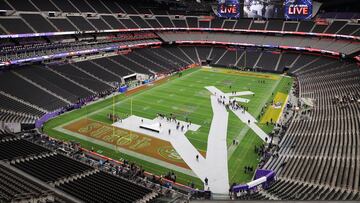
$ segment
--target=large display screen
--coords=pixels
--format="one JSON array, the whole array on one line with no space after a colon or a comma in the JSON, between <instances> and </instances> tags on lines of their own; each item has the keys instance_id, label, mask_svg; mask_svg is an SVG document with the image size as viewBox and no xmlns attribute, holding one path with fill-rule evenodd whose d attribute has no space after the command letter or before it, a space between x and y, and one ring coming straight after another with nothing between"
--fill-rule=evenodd
<instances>
[{"instance_id":1,"label":"large display screen","mask_svg":"<svg viewBox=\"0 0 360 203\"><path fill-rule=\"evenodd\" d=\"M243 17L246 18L284 18L284 0L244 0L243 9Z\"/></svg>"},{"instance_id":2,"label":"large display screen","mask_svg":"<svg viewBox=\"0 0 360 203\"><path fill-rule=\"evenodd\" d=\"M312 15L312 0L285 0L285 18L288 19L311 19Z\"/></svg>"},{"instance_id":3,"label":"large display screen","mask_svg":"<svg viewBox=\"0 0 360 203\"><path fill-rule=\"evenodd\" d=\"M248 18L271 19L275 18L280 19L294 19L303 20L312 18L312 0L218 0L217 14L219 17L226 18Z\"/></svg>"},{"instance_id":4,"label":"large display screen","mask_svg":"<svg viewBox=\"0 0 360 203\"><path fill-rule=\"evenodd\" d=\"M240 16L240 4L239 0L218 0L218 16L224 18L239 18Z\"/></svg>"}]
</instances>

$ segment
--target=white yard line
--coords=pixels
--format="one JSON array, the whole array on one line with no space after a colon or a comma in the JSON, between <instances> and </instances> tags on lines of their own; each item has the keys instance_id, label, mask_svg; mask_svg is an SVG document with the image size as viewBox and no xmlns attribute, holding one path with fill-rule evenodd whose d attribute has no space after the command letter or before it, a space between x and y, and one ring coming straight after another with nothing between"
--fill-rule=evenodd
<instances>
[{"instance_id":1,"label":"white yard line","mask_svg":"<svg viewBox=\"0 0 360 203\"><path fill-rule=\"evenodd\" d=\"M233 139L237 140L240 144L242 140L246 135L247 133L250 128L249 127L245 125L241 130L239 134ZM228 149L228 160L230 159L232 155L235 151L239 145L235 145L231 144Z\"/></svg>"},{"instance_id":2,"label":"white yard line","mask_svg":"<svg viewBox=\"0 0 360 203\"><path fill-rule=\"evenodd\" d=\"M235 138L233 139L237 139L240 143L241 141L247 133L250 128L246 126L246 127L242 129L238 136ZM228 159L230 159L234 151L236 150L237 146L235 145L231 145L228 150ZM261 105L260 104L256 110L257 114L259 114L261 110L261 109L265 104L271 96L270 94L265 101L264 99L263 102ZM276 83L275 82L271 89L271 92L273 92L276 88L280 82L281 78L280 77L280 81L279 79ZM284 77L290 77L288 76L281 76Z\"/></svg>"},{"instance_id":3,"label":"white yard line","mask_svg":"<svg viewBox=\"0 0 360 203\"><path fill-rule=\"evenodd\" d=\"M58 125L61 126L61 127L69 124L82 119L89 116L96 114L110 107L108 106L106 106L90 113L86 114L75 119L71 120L69 122L63 123L62 125ZM117 102L113 105L117 105L123 103L132 98L138 97L139 96L147 92L146 90L135 95L130 96L125 98L120 101ZM187 77L197 72L202 69L199 69L181 77L182 78L178 78L175 80L182 80ZM156 88L162 87L162 85L157 85L159 86L152 87L151 90L155 89ZM88 107L88 105L84 107L84 108Z\"/></svg>"}]
</instances>

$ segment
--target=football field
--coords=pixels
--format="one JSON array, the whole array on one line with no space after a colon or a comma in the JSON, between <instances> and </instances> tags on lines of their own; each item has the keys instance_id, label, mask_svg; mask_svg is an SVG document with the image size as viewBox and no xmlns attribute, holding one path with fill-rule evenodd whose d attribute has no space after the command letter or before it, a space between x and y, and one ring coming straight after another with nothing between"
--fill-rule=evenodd
<instances>
[{"instance_id":1,"label":"football field","mask_svg":"<svg viewBox=\"0 0 360 203\"><path fill-rule=\"evenodd\" d=\"M86 106L80 109L62 115L47 122L43 130L51 136L63 140L73 140L81 143L82 147L89 149L93 149L98 153L119 160L125 159L140 165L147 171L160 175L164 175L173 170L177 176L177 182L187 184L193 181L198 188L202 188L202 182L193 172L189 166L177 152L169 141L145 133L141 133L114 126L112 121L106 116L109 114L117 114L123 119L135 116L150 122L159 114L176 116L179 121L190 121L199 128L188 130L184 133L190 142L202 156L206 157L208 136L213 116L210 98L211 94L205 87L213 86L225 93L250 91L254 94L241 96L239 104L248 108L248 112L260 122L256 123L261 129L267 133L271 132L272 126L259 121L264 118L259 116L265 104L275 100L283 105L292 84L292 78L275 74L237 71L229 69L213 68L192 68L183 72L181 76L177 74L157 82L143 86L136 90L132 90L125 94L121 94ZM229 113L226 138L229 182L244 183L252 179L253 174L244 173L244 166L251 166L255 168L259 160L254 148L263 144L263 140L244 123L232 112L228 111ZM280 109L273 114L270 105L264 116L277 120L280 115ZM239 144L233 144L233 140L238 140Z\"/></svg>"}]
</instances>

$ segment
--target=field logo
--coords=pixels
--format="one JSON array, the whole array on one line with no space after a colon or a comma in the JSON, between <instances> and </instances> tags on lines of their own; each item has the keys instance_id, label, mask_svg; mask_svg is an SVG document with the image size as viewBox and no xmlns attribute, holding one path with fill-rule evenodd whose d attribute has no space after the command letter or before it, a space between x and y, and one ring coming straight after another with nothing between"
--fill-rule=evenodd
<instances>
[{"instance_id":1,"label":"field logo","mask_svg":"<svg viewBox=\"0 0 360 203\"><path fill-rule=\"evenodd\" d=\"M139 136L135 134L128 134L123 136L122 136L117 140L116 145L119 146L127 146L132 144L134 140L137 140Z\"/></svg>"},{"instance_id":2,"label":"field logo","mask_svg":"<svg viewBox=\"0 0 360 203\"><path fill-rule=\"evenodd\" d=\"M137 139L134 145L130 146L130 149L137 150L142 148L147 147L151 145L151 139L149 138L144 137L140 139Z\"/></svg>"},{"instance_id":3,"label":"field logo","mask_svg":"<svg viewBox=\"0 0 360 203\"><path fill-rule=\"evenodd\" d=\"M167 146L165 147L158 148L158 151L161 156L166 159L179 162L182 162L182 158L181 157L176 151L173 147Z\"/></svg>"}]
</instances>

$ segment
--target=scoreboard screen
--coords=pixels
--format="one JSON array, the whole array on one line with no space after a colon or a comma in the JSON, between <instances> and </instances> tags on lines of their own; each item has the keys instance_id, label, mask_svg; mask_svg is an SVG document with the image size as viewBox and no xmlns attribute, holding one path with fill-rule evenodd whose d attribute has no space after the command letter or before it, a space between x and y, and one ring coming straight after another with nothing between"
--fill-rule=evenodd
<instances>
[{"instance_id":1,"label":"scoreboard screen","mask_svg":"<svg viewBox=\"0 0 360 203\"><path fill-rule=\"evenodd\" d=\"M285 18L288 19L311 19L312 17L312 0L285 0Z\"/></svg>"},{"instance_id":2,"label":"scoreboard screen","mask_svg":"<svg viewBox=\"0 0 360 203\"><path fill-rule=\"evenodd\" d=\"M243 17L246 18L284 18L284 13L283 8L284 0L244 0L243 3Z\"/></svg>"},{"instance_id":3,"label":"scoreboard screen","mask_svg":"<svg viewBox=\"0 0 360 203\"><path fill-rule=\"evenodd\" d=\"M217 0L217 10L215 6L214 12L220 17L223 18L249 18L272 19L284 19L304 20L311 19L313 10L312 0Z\"/></svg>"},{"instance_id":4,"label":"scoreboard screen","mask_svg":"<svg viewBox=\"0 0 360 203\"><path fill-rule=\"evenodd\" d=\"M218 0L218 16L222 18L239 18L240 16L240 4L239 0Z\"/></svg>"}]
</instances>

